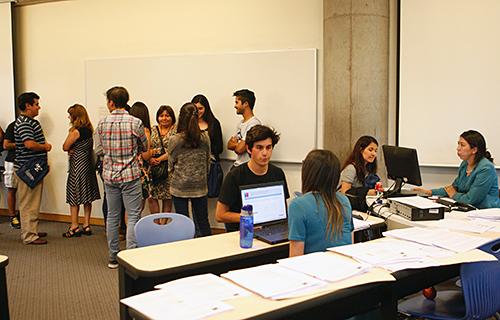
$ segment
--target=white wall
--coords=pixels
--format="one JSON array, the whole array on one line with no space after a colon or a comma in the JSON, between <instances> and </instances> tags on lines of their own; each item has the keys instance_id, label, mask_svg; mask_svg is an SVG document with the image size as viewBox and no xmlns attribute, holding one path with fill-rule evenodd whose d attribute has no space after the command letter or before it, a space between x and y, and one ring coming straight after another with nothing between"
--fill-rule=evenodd
<instances>
[{"instance_id":1,"label":"white wall","mask_svg":"<svg viewBox=\"0 0 500 320\"><path fill-rule=\"evenodd\" d=\"M0 1L0 104L2 112L0 118L0 125L4 131L9 123L13 121L15 117L14 110L15 99L14 96L13 59L12 31L11 24L11 5L10 1Z\"/></svg>"},{"instance_id":2,"label":"white wall","mask_svg":"<svg viewBox=\"0 0 500 320\"><path fill-rule=\"evenodd\" d=\"M15 9L19 45L17 55L16 75L19 85L19 91L36 91L41 97L41 112L39 118L48 140L54 146L48 157L52 170L46 179L41 211L67 214L68 208L65 202L65 190L67 159L61 147L68 130L67 107L77 102L84 102L85 94L84 60L92 58L146 56L158 56L170 54L228 52L285 49L319 48L318 81L318 104L320 112L318 123L322 123L322 112L323 0L186 0L182 1L166 0L74 0L19 7ZM291 192L300 189L300 165L284 165ZM95 201L93 216L101 216L100 201ZM322 146L322 128L318 128L318 142ZM233 105L228 105L228 112L234 112ZM244 66L239 70L233 72L244 72ZM169 104L167 95L164 103ZM96 125L99 119L92 119ZM102 105L106 102L103 94Z\"/></svg>"}]
</instances>

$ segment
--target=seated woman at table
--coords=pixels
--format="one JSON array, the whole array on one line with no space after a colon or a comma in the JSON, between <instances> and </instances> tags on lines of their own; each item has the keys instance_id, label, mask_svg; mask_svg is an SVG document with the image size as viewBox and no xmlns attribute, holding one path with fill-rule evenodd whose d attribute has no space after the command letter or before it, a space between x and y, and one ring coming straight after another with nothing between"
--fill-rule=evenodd
<instances>
[{"instance_id":1,"label":"seated woman at table","mask_svg":"<svg viewBox=\"0 0 500 320\"><path fill-rule=\"evenodd\" d=\"M324 251L328 248L352 243L353 222L350 203L345 195L336 191L340 174L340 164L338 158L329 150L312 150L307 156L302 165L302 191L303 195L296 198L290 203L288 224L290 245L290 256L297 256L313 252Z\"/></svg>"},{"instance_id":2,"label":"seated woman at table","mask_svg":"<svg viewBox=\"0 0 500 320\"><path fill-rule=\"evenodd\" d=\"M363 136L358 139L355 145L352 152L344 163L340 178L341 183L340 187L340 191L348 196L354 210L367 211L366 198L367 195L376 195L375 185L380 179L376 173L377 169L377 162L378 142L373 136Z\"/></svg>"},{"instance_id":3,"label":"seated woman at table","mask_svg":"<svg viewBox=\"0 0 500 320\"><path fill-rule=\"evenodd\" d=\"M430 190L422 188L415 188L415 190L425 193L430 196L433 195L449 197L459 202L469 204L479 209L488 208L496 208L500 207L500 203L498 185L498 180L492 157L487 150L485 139L478 131L470 130L462 133L458 139L457 154L462 161L459 168L457 177L452 184L444 187Z\"/></svg>"}]
</instances>

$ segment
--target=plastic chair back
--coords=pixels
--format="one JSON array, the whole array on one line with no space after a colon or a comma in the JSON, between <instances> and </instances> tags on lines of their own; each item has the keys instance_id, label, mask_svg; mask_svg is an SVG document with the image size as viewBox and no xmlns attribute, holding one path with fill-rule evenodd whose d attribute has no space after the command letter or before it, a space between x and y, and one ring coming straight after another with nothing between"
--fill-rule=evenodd
<instances>
[{"instance_id":1,"label":"plastic chair back","mask_svg":"<svg viewBox=\"0 0 500 320\"><path fill-rule=\"evenodd\" d=\"M489 262L482 262L462 264L461 269L461 275L463 291L466 309L465 319L484 319L493 315L500 310L500 261L488 261ZM499 260L500 260L500 238L482 246L480 249L495 256Z\"/></svg>"},{"instance_id":2,"label":"plastic chair back","mask_svg":"<svg viewBox=\"0 0 500 320\"><path fill-rule=\"evenodd\" d=\"M142 218L135 224L135 233L138 247L143 247L158 244L172 242L181 240L192 239L195 234L195 227L193 222L190 218L180 214L174 213L155 213Z\"/></svg>"}]
</instances>

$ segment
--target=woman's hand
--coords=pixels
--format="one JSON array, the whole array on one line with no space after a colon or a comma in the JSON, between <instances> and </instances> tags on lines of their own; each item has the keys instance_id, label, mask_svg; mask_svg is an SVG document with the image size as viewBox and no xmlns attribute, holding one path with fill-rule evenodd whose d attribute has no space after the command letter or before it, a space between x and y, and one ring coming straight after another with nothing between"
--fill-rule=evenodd
<instances>
[{"instance_id":1,"label":"woman's hand","mask_svg":"<svg viewBox=\"0 0 500 320\"><path fill-rule=\"evenodd\" d=\"M155 166L159 164L160 164L161 160L160 160L157 158L151 158L149 161L149 162L151 166Z\"/></svg>"},{"instance_id":2,"label":"woman's hand","mask_svg":"<svg viewBox=\"0 0 500 320\"><path fill-rule=\"evenodd\" d=\"M430 189L426 189L421 187L417 187L413 188L414 189L412 190L417 192L426 194L428 196L432 196L432 191Z\"/></svg>"},{"instance_id":3,"label":"woman's hand","mask_svg":"<svg viewBox=\"0 0 500 320\"><path fill-rule=\"evenodd\" d=\"M374 189L369 189L367 193L368 196L375 196L377 195L377 191Z\"/></svg>"},{"instance_id":4,"label":"woman's hand","mask_svg":"<svg viewBox=\"0 0 500 320\"><path fill-rule=\"evenodd\" d=\"M444 189L450 198L453 198L454 196L457 192L457 191L454 186L450 185L446 186L445 185Z\"/></svg>"}]
</instances>

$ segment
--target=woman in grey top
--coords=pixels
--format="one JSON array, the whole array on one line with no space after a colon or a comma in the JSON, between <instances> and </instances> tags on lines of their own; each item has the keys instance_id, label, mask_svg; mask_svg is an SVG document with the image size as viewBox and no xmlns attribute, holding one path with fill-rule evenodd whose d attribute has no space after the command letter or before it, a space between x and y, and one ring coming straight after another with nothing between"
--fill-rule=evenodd
<instances>
[{"instance_id":1,"label":"woman in grey top","mask_svg":"<svg viewBox=\"0 0 500 320\"><path fill-rule=\"evenodd\" d=\"M170 192L172 196L176 212L188 216L188 202L191 201L191 203L197 236L206 236L211 234L211 231L208 219L207 196L207 177L209 168L210 154L210 140L207 133L200 131L198 123L198 111L195 105L191 103L185 103L181 109L179 115L177 130L177 134L170 138L168 146L168 153L170 188Z\"/></svg>"},{"instance_id":2,"label":"woman in grey top","mask_svg":"<svg viewBox=\"0 0 500 320\"><path fill-rule=\"evenodd\" d=\"M376 173L377 169L377 160L378 142L373 136L362 136L357 141L351 153L344 164L340 179L340 192L347 194L353 208L362 211L366 211L366 195L376 195L375 185L380 179Z\"/></svg>"}]
</instances>

